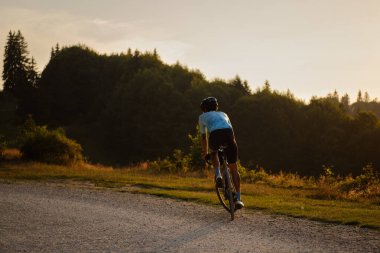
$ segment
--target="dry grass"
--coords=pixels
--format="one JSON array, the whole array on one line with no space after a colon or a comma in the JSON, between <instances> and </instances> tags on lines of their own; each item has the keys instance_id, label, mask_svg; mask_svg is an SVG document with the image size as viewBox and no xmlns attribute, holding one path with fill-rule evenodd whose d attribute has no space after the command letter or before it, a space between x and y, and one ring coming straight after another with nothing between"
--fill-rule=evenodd
<instances>
[{"instance_id":1,"label":"dry grass","mask_svg":"<svg viewBox=\"0 0 380 253\"><path fill-rule=\"evenodd\" d=\"M27 180L69 182L76 182L88 184L99 187L112 188L116 190L156 195L193 201L210 204L219 204L214 190L212 173L205 171L200 173L178 174L160 173L150 170L148 165L144 164L131 168L116 168L87 164L78 164L74 166L60 166L37 163L7 162L0 165L0 178L4 180ZM353 224L380 229L380 208L379 203L375 203L365 198L356 199L329 198L321 197L319 193L329 190L323 196L332 195L334 188L342 184L324 182L316 180L312 185L310 179L283 173L276 175L269 175L261 180L254 183L242 183L242 189L243 199L248 209L259 209L269 213L283 214L298 217L345 224ZM322 187L318 187L318 182L320 183Z\"/></svg>"},{"instance_id":2,"label":"dry grass","mask_svg":"<svg viewBox=\"0 0 380 253\"><path fill-rule=\"evenodd\" d=\"M312 177L302 177L297 174L281 172L277 174L269 174L262 169L248 171L244 169L240 168L240 172L242 181L251 184L261 184L270 186L273 188L283 188L282 192L287 188L303 189L308 191L307 195L309 198L333 200L343 200L363 202L367 202L376 204L380 204L380 179L371 165L367 165L363 170L362 174L356 177L349 176L345 177L335 176L331 168L326 168L324 174L316 178Z\"/></svg>"}]
</instances>

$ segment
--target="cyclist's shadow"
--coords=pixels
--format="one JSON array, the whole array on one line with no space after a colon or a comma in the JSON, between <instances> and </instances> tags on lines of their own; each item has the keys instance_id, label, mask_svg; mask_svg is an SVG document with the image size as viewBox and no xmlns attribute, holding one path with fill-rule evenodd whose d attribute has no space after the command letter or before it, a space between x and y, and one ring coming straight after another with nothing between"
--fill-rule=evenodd
<instances>
[{"instance_id":1,"label":"cyclist's shadow","mask_svg":"<svg viewBox=\"0 0 380 253\"><path fill-rule=\"evenodd\" d=\"M194 230L188 231L172 239L168 242L160 246L159 247L160 250L167 251L178 249L181 246L196 240L200 238L205 237L220 229L221 227L225 226L227 222L225 220L221 219L204 225Z\"/></svg>"}]
</instances>

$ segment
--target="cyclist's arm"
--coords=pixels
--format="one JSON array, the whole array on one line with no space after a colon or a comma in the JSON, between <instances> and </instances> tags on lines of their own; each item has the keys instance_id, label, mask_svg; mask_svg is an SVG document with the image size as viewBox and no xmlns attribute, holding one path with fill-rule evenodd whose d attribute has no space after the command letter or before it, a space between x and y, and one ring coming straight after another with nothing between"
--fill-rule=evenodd
<instances>
[{"instance_id":1,"label":"cyclist's arm","mask_svg":"<svg viewBox=\"0 0 380 253\"><path fill-rule=\"evenodd\" d=\"M199 120L199 127L201 135L201 156L203 160L207 154L208 148L207 132L207 128L205 123L204 122L203 117L204 116L200 115Z\"/></svg>"},{"instance_id":2,"label":"cyclist's arm","mask_svg":"<svg viewBox=\"0 0 380 253\"><path fill-rule=\"evenodd\" d=\"M207 135L205 134L201 134L201 144L202 150L201 155L203 160L207 154L208 148L208 144Z\"/></svg>"}]
</instances>

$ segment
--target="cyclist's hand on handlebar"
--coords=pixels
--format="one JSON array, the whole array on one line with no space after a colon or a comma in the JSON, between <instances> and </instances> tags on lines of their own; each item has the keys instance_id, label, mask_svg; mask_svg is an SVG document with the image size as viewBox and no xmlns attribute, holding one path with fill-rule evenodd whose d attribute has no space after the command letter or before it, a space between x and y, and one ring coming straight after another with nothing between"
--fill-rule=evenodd
<instances>
[{"instance_id":1,"label":"cyclist's hand on handlebar","mask_svg":"<svg viewBox=\"0 0 380 253\"><path fill-rule=\"evenodd\" d=\"M206 162L207 163L211 165L212 164L211 161L211 154L209 153L205 155L204 158L204 159Z\"/></svg>"}]
</instances>

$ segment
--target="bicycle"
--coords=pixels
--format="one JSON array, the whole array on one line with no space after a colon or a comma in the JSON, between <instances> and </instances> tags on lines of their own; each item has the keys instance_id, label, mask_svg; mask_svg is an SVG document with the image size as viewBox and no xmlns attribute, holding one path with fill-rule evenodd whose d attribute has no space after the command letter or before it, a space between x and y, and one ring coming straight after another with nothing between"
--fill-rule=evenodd
<instances>
[{"instance_id":1,"label":"bicycle","mask_svg":"<svg viewBox=\"0 0 380 253\"><path fill-rule=\"evenodd\" d=\"M226 153L225 155L224 147L221 147L218 151L218 156L220 164L220 168L222 179L222 186L220 189L217 185L215 179L215 187L216 193L220 202L225 209L230 213L231 217L231 221L234 220L234 214L237 209L235 204L236 202L236 192L226 158ZM206 162L210 165L211 154L206 154Z\"/></svg>"}]
</instances>

